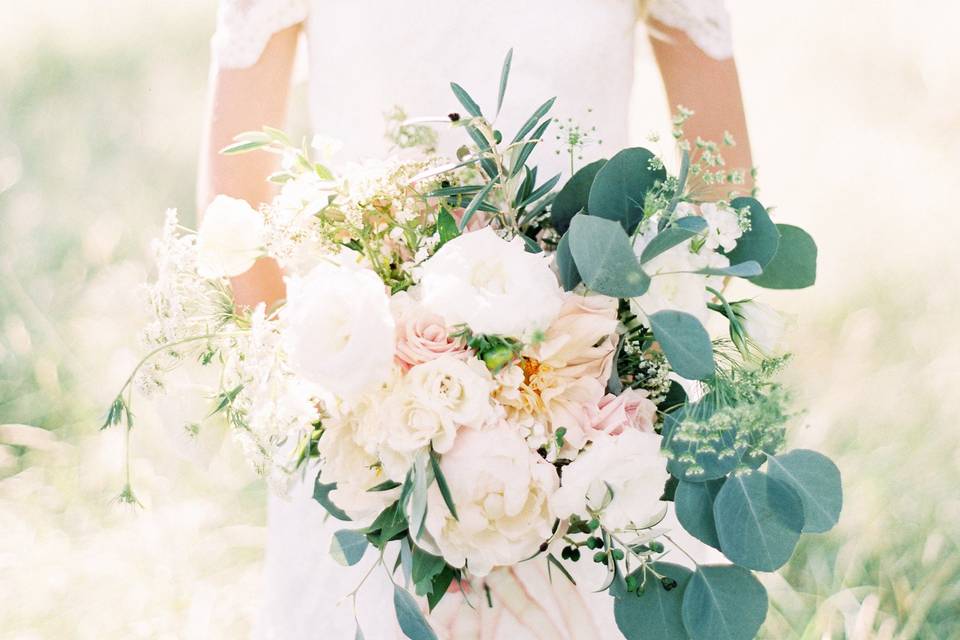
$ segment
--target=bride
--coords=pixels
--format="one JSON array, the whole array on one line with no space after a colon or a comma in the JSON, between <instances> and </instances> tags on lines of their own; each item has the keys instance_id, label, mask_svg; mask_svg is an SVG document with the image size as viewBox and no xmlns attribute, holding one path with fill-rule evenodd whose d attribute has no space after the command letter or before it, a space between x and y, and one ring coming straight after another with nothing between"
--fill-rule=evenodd
<instances>
[{"instance_id":1,"label":"bride","mask_svg":"<svg viewBox=\"0 0 960 640\"><path fill-rule=\"evenodd\" d=\"M587 134L570 154L565 135L548 139L538 151L541 169L569 172L572 158L582 165L629 144L630 101L634 74L634 36L639 18L647 20L652 46L670 105L683 105L697 114L686 126L687 137L720 140L726 130L740 143L725 154L730 166L751 167L745 122L731 46L728 17L721 0L528 0L492 0L471 4L430 0L389 2L373 0L222 0L213 45L211 85L198 187L198 202L201 212L217 193L243 198L255 206L274 196L265 177L275 170L270 154L219 155L235 134L267 125L283 128L298 39L306 35L311 123L314 131L343 141L342 161L384 155L391 144L384 135L384 114L400 107L411 116L455 112L459 107L448 87L451 80L463 85L481 105L494 103L500 59L511 46L515 51L507 104L497 126L511 130L547 97L558 96L553 112L566 126L559 134L578 128ZM353 600L349 596L368 569L364 562L347 570L328 558L329 538L335 528L320 505L312 500L309 477L285 498L270 497L264 604L257 636L287 640L310 638L350 639L358 628L371 640L403 638L393 615L390 582L376 571ZM620 637L613 618L612 597L592 592L603 580L583 566L574 585L555 574L551 581L542 563L529 562L489 575L483 592L445 598L429 618L441 639L511 640L548 639L584 640ZM276 302L286 295L278 264L265 258L231 283L238 305ZM440 138L440 148L451 153L462 140Z\"/></svg>"}]
</instances>

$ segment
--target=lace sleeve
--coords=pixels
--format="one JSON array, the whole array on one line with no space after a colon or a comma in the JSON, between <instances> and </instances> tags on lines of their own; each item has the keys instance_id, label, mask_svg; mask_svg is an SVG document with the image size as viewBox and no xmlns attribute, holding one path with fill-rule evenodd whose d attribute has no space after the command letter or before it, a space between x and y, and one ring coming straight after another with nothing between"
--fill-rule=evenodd
<instances>
[{"instance_id":1,"label":"lace sleeve","mask_svg":"<svg viewBox=\"0 0 960 640\"><path fill-rule=\"evenodd\" d=\"M251 66L257 62L271 36L277 32L305 20L308 13L308 0L220 0L218 12L216 29L211 42L212 54L222 67L231 68L243 68Z\"/></svg>"},{"instance_id":2,"label":"lace sleeve","mask_svg":"<svg viewBox=\"0 0 960 640\"><path fill-rule=\"evenodd\" d=\"M733 54L730 19L723 0L650 0L648 7L648 16L654 18L666 25L684 31L699 48L711 57L720 60L730 58Z\"/></svg>"}]
</instances>

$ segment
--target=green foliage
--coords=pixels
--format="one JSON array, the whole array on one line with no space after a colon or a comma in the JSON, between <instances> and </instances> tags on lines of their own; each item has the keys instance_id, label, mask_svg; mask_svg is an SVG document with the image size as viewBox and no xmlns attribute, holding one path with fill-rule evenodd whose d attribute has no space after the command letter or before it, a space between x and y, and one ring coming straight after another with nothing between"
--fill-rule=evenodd
<instances>
[{"instance_id":1,"label":"green foliage","mask_svg":"<svg viewBox=\"0 0 960 640\"><path fill-rule=\"evenodd\" d=\"M749 197L739 197L731 201L731 206L736 209L748 208L750 213L749 229L738 239L736 248L727 254L731 264L735 264L748 261L756 261L763 269L769 264L777 252L780 240L780 233L772 221L763 205L753 198Z\"/></svg>"},{"instance_id":2,"label":"green foliage","mask_svg":"<svg viewBox=\"0 0 960 640\"><path fill-rule=\"evenodd\" d=\"M786 564L795 549L804 525L803 506L799 496L791 486L760 471L751 471L730 476L719 491L714 502L714 514L720 547L726 556L736 564L752 569L764 571L773 571Z\"/></svg>"},{"instance_id":3,"label":"green foliage","mask_svg":"<svg viewBox=\"0 0 960 640\"><path fill-rule=\"evenodd\" d=\"M438 249L451 240L459 236L460 231L454 218L448 210L444 207L438 216L437 223L437 229L439 237Z\"/></svg>"},{"instance_id":4,"label":"green foliage","mask_svg":"<svg viewBox=\"0 0 960 640\"><path fill-rule=\"evenodd\" d=\"M425 596L432 592L434 584L434 579L446 568L446 563L442 557L433 555L414 545L412 549L411 579L415 587L415 591L417 595Z\"/></svg>"},{"instance_id":5,"label":"green foliage","mask_svg":"<svg viewBox=\"0 0 960 640\"><path fill-rule=\"evenodd\" d=\"M770 477L786 483L796 491L802 502L804 518L803 532L811 532L820 533L828 531L838 522L843 503L843 495L840 471L830 459L817 452L804 449L797 449L786 454L768 457L768 473Z\"/></svg>"},{"instance_id":6,"label":"green foliage","mask_svg":"<svg viewBox=\"0 0 960 640\"><path fill-rule=\"evenodd\" d=\"M755 638L767 614L768 602L766 591L757 579L747 570L736 566L699 566L690 579L684 591L682 614L684 625L691 640L751 640Z\"/></svg>"},{"instance_id":7,"label":"green foliage","mask_svg":"<svg viewBox=\"0 0 960 640\"><path fill-rule=\"evenodd\" d=\"M473 197L465 209L461 217L458 227L460 232L467 228L470 221L496 182L492 180L482 187Z\"/></svg>"},{"instance_id":8,"label":"green foliage","mask_svg":"<svg viewBox=\"0 0 960 640\"><path fill-rule=\"evenodd\" d=\"M713 353L713 347L708 333L701 323L693 316L684 312L669 310L663 310L650 315L649 320L654 335L674 371L682 377L693 380L705 380L713 377L716 369Z\"/></svg>"},{"instance_id":9,"label":"green foliage","mask_svg":"<svg viewBox=\"0 0 960 640\"><path fill-rule=\"evenodd\" d=\"M499 86L496 112L499 114L502 106L505 94L511 66L513 51L512 47L507 53L502 66Z\"/></svg>"},{"instance_id":10,"label":"green foliage","mask_svg":"<svg viewBox=\"0 0 960 640\"><path fill-rule=\"evenodd\" d=\"M313 499L320 503L331 516L342 521L352 521L346 512L341 509L334 503L330 497L330 493L337 488L337 483L320 483L320 473L318 472L315 480L313 494Z\"/></svg>"},{"instance_id":11,"label":"green foliage","mask_svg":"<svg viewBox=\"0 0 960 640\"><path fill-rule=\"evenodd\" d=\"M710 267L697 270L696 273L705 275L720 276L726 276L748 278L760 275L763 271L758 262L752 260L724 267Z\"/></svg>"},{"instance_id":12,"label":"green foliage","mask_svg":"<svg viewBox=\"0 0 960 640\"><path fill-rule=\"evenodd\" d=\"M446 479L441 467L439 457L437 453L431 449L430 456L431 469L440 492L445 504L455 519L459 520L454 502Z\"/></svg>"},{"instance_id":13,"label":"green foliage","mask_svg":"<svg viewBox=\"0 0 960 640\"><path fill-rule=\"evenodd\" d=\"M413 596L399 585L394 585L394 605L399 625L405 636L411 640L438 640L436 635L426 620Z\"/></svg>"},{"instance_id":14,"label":"green foliage","mask_svg":"<svg viewBox=\"0 0 960 640\"><path fill-rule=\"evenodd\" d=\"M776 225L780 235L779 247L774 257L764 268L763 274L750 279L755 285L770 289L802 289L813 285L816 280L817 246L808 233L798 227L784 224Z\"/></svg>"},{"instance_id":15,"label":"green foliage","mask_svg":"<svg viewBox=\"0 0 960 640\"><path fill-rule=\"evenodd\" d=\"M470 116L477 117L481 117L482 113L480 107L466 91L458 84L451 81L450 86L455 96Z\"/></svg>"},{"instance_id":16,"label":"green foliage","mask_svg":"<svg viewBox=\"0 0 960 640\"><path fill-rule=\"evenodd\" d=\"M632 233L643 217L646 195L659 182L666 180L666 173L661 164L651 152L644 148L636 147L622 150L613 156L597 173L590 190L587 209L591 215L617 221L628 233Z\"/></svg>"},{"instance_id":17,"label":"green foliage","mask_svg":"<svg viewBox=\"0 0 960 640\"><path fill-rule=\"evenodd\" d=\"M382 550L388 542L405 536L408 532L408 522L404 511L403 500L401 499L392 504L379 514L372 524L364 530L367 537L371 544Z\"/></svg>"},{"instance_id":18,"label":"green foliage","mask_svg":"<svg viewBox=\"0 0 960 640\"><path fill-rule=\"evenodd\" d=\"M557 246L555 257L556 264L558 269L560 282L565 291L570 291L583 281L581 277L570 249L569 232L567 232L561 238Z\"/></svg>"},{"instance_id":19,"label":"green foliage","mask_svg":"<svg viewBox=\"0 0 960 640\"><path fill-rule=\"evenodd\" d=\"M340 564L346 566L351 566L357 564L362 558L369 544L364 532L344 529L335 532L332 537L331 541L330 550L331 557Z\"/></svg>"},{"instance_id":20,"label":"green foliage","mask_svg":"<svg viewBox=\"0 0 960 640\"><path fill-rule=\"evenodd\" d=\"M558 193L552 204L550 214L552 224L559 233L565 233L573 217L578 213L587 212L588 199L591 187L597 174L607 161L605 158L590 163L576 171L564 185Z\"/></svg>"},{"instance_id":21,"label":"green foliage","mask_svg":"<svg viewBox=\"0 0 960 640\"><path fill-rule=\"evenodd\" d=\"M687 216L674 221L650 240L641 253L641 263L645 263L707 229L707 223L705 219L699 216Z\"/></svg>"},{"instance_id":22,"label":"green foliage","mask_svg":"<svg viewBox=\"0 0 960 640\"><path fill-rule=\"evenodd\" d=\"M633 251L630 239L619 224L602 218L580 214L574 217L569 228L569 247L578 271L589 288L598 293L620 298L629 298L643 295L649 287L650 278L641 268Z\"/></svg>"},{"instance_id":23,"label":"green foliage","mask_svg":"<svg viewBox=\"0 0 960 640\"><path fill-rule=\"evenodd\" d=\"M714 517L714 504L717 494L725 482L726 478L720 478L703 482L679 481L674 494L675 509L677 518L684 529L698 539L715 548L720 549L720 545Z\"/></svg>"},{"instance_id":24,"label":"green foliage","mask_svg":"<svg viewBox=\"0 0 960 640\"><path fill-rule=\"evenodd\" d=\"M663 562L652 562L648 569L644 567L636 570L627 577L627 583L631 586L636 583L635 589L624 592L615 598L614 613L617 626L627 640L646 640L651 637L660 640L686 640L688 636L684 627L681 613L684 593L692 574L690 570L679 565ZM671 586L668 590L652 572L669 578Z\"/></svg>"},{"instance_id":25,"label":"green foliage","mask_svg":"<svg viewBox=\"0 0 960 640\"><path fill-rule=\"evenodd\" d=\"M724 477L737 467L740 457L736 444L736 430L732 424L711 424L710 420L716 411L715 398L708 395L695 404L687 405L669 414L664 418L661 445L668 460L668 469L674 477L691 482L703 482Z\"/></svg>"}]
</instances>

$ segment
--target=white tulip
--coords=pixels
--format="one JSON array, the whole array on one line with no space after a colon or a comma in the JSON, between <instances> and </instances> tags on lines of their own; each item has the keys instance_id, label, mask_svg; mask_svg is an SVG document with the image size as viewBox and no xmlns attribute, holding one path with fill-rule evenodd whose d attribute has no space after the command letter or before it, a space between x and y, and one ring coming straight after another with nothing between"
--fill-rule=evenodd
<instances>
[{"instance_id":1,"label":"white tulip","mask_svg":"<svg viewBox=\"0 0 960 640\"><path fill-rule=\"evenodd\" d=\"M245 201L219 194L206 209L197 234L197 271L201 276L211 279L236 276L246 272L263 253L265 231L262 216Z\"/></svg>"}]
</instances>

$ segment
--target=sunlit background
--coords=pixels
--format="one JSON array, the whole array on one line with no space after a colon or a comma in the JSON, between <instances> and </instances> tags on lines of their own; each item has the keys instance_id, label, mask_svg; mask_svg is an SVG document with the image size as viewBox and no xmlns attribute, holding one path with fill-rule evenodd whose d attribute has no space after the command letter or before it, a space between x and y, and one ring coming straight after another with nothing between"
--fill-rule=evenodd
<instances>
[{"instance_id":1,"label":"sunlit background","mask_svg":"<svg viewBox=\"0 0 960 640\"><path fill-rule=\"evenodd\" d=\"M142 314L136 287L148 274L148 245L169 205L193 220L194 177L214 2L192 0L71 2L48 0L0 8L0 289L0 638L246 638L256 613L265 527L265 491L215 422L192 441L178 425L204 407L140 401L132 440L134 483L144 508L135 511L112 502L122 483L122 432L99 433L100 416L138 354L136 333ZM773 602L764 633L768 638L955 638L960 636L960 345L955 329L960 313L960 223L956 193L960 138L960 49L953 31L960 22L960 6L942 2L813 1L796 3L732 0L736 45L764 203L777 206L776 216L808 227L821 245L820 280L816 289L765 298L796 313L795 361L788 375L806 412L795 423L792 440L830 453L843 471L847 502L840 526L830 534L809 536L782 575L765 577ZM636 129L654 128L662 116L662 99L648 67ZM304 108L293 115L302 130Z\"/></svg>"}]
</instances>

